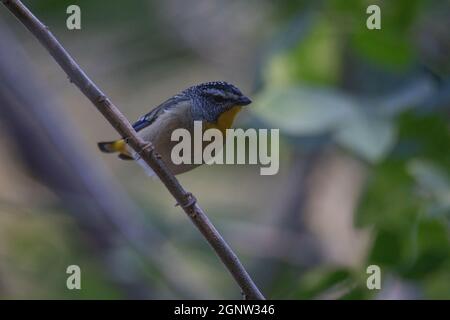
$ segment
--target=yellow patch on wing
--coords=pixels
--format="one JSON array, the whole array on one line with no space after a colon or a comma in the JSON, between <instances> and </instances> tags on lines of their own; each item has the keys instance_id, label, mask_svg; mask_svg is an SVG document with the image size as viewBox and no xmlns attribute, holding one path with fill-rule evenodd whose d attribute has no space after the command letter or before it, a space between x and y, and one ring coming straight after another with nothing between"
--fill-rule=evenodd
<instances>
[{"instance_id":1,"label":"yellow patch on wing","mask_svg":"<svg viewBox=\"0 0 450 320\"><path fill-rule=\"evenodd\" d=\"M225 134L226 130L227 129L231 128L232 125L236 116L240 110L241 110L242 106L234 106L229 110L223 113L219 116L217 121L216 123L212 123L206 122L205 125L205 129L215 128L221 131L223 135Z\"/></svg>"}]
</instances>

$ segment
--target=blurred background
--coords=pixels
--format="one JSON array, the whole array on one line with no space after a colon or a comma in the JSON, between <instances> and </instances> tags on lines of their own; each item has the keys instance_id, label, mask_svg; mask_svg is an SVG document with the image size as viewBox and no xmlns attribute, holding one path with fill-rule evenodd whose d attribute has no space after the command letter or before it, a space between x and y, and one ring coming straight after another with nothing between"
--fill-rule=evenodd
<instances>
[{"instance_id":1,"label":"blurred background","mask_svg":"<svg viewBox=\"0 0 450 320\"><path fill-rule=\"evenodd\" d=\"M230 243L264 294L273 299L450 299L450 19L450 2L418 0L379 1L349 0L312 1L288 0L105 1L43 0L24 2L51 29L74 58L132 122L183 88L205 81L222 80L234 83L255 102L239 115L236 128L280 128L280 172L274 176L261 176L257 165L204 166L178 177L183 185L194 194L226 240ZM203 299L240 298L239 290L219 260L158 180L149 179L138 166L98 152L95 142L116 138L117 134L70 81L44 49L3 6L0 10L0 299L96 298ZM81 30L66 29L66 8L73 3L81 7ZM66 289L66 267L73 264L81 266L81 290ZM368 290L366 268L373 263L381 267L382 279L381 290ZM381 30L368 30L366 8L373 3L381 7Z\"/></svg>"}]
</instances>

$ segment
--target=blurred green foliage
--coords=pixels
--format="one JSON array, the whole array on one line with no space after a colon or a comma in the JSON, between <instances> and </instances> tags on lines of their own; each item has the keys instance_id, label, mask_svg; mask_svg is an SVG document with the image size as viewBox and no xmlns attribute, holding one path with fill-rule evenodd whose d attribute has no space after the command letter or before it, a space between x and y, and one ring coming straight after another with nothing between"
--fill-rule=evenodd
<instances>
[{"instance_id":1,"label":"blurred green foliage","mask_svg":"<svg viewBox=\"0 0 450 320\"><path fill-rule=\"evenodd\" d=\"M270 125L279 128L289 139L324 135L335 144L370 163L371 172L355 218L357 227L370 227L373 240L365 265L375 264L381 267L383 279L393 276L416 285L423 298L450 299L450 129L447 114L443 111L450 106L450 102L440 100L438 109L429 110L423 99L408 101L414 105L399 105L397 111L388 114L382 110L383 105L392 104L391 98L379 90L375 100L358 89L361 83L383 82L394 83L386 92L394 94L419 77L427 78L426 74L417 71L423 60L417 46L417 32L421 21L435 10L436 1L373 1L381 7L382 30L368 30L365 25L367 1L347 1L322 1L309 12L299 15L286 14L289 19L306 19L308 24L290 24L307 26L297 41L273 52L266 62L263 77L264 86L258 97L255 114ZM366 269L356 270L321 268L304 274L294 295L298 298L317 298L331 288L342 286L341 298L373 298L377 293L366 289ZM358 66L365 66L365 72L356 78L349 76ZM437 86L434 93L425 98L433 101L442 88ZM405 78L407 82L395 83L393 76ZM447 28L446 41L450 41L450 32ZM429 44L435 44L431 34ZM445 79L449 74L440 74Z\"/></svg>"},{"instance_id":2,"label":"blurred green foliage","mask_svg":"<svg viewBox=\"0 0 450 320\"><path fill-rule=\"evenodd\" d=\"M420 116L410 113L399 118L398 123L400 131L399 146L403 143L413 143L417 145L413 153L408 155L394 154L375 167L365 195L361 202L358 218L358 224L374 226L375 237L372 250L368 259L368 263L378 264L386 270L419 284L426 292L428 298L449 298L450 288L444 285L434 290L436 279L449 279L450 273L449 213L448 201L450 193L449 185L450 165L448 150L450 150L450 134L447 122L437 115Z\"/></svg>"},{"instance_id":3,"label":"blurred green foliage","mask_svg":"<svg viewBox=\"0 0 450 320\"><path fill-rule=\"evenodd\" d=\"M355 216L355 226L371 230L372 242L362 267L354 269L331 266L322 266L300 272L296 266L283 266L281 274L266 294L270 297L307 299L325 297L348 299L376 298L377 292L366 289L366 265L375 264L381 266L383 281L392 276L414 284L424 298L450 299L450 132L448 118L449 101L435 98L447 87L432 83L434 90L425 99L409 100L406 106L392 102L392 96L401 91L415 90L411 84L418 78L432 79L422 72L423 67L438 71L443 79L447 79L448 53L440 51L440 40L450 42L450 30L443 28L436 39L434 33L426 34L425 57L419 36L424 20L439 24L435 11L441 11L442 2L421 0L371 1L381 7L382 30L367 30L366 25L368 2L363 0L343 0L315 1L283 0L273 2L273 20L266 23L281 27L269 42L259 71L261 85L255 100L254 115L268 127L279 128L292 149L304 147L302 138L314 137L321 143L334 145L368 165L369 176ZM189 53L159 18L158 1L135 0L126 5L121 1L71 1L42 0L28 2L33 11L61 35L66 35L64 11L69 4L79 4L83 9L83 28L98 32L97 36L127 30L107 56L120 52L120 56L136 53L136 57L127 60L127 73L140 72L151 66L153 76L156 68L161 66L164 74L176 66L173 57ZM121 298L121 294L109 282L95 258L87 255L70 236L62 239L61 231L36 228L39 234L55 234L57 238L37 241L24 230L8 238L12 252L20 252L18 256L9 256L11 266L28 265L30 278L40 278L45 274L58 276L43 279L48 296L32 292L24 292L22 297L105 298ZM170 238L179 239L198 271L199 260L215 266L219 271L207 270L206 274L223 289L230 285L228 278L222 278L221 267L205 243L192 239L191 228L185 228L185 220L179 221L167 214L167 208L156 201L160 194L149 195L146 186L135 187L143 209L151 213L162 212L161 217L154 220L160 230ZM75 294L65 290L65 267L75 261L82 266L85 289ZM242 205L224 201L213 208L218 217L233 214L242 222L253 217L241 217ZM216 174L236 190L235 176L215 170ZM205 184L209 177L202 179L191 179L212 194L213 186ZM146 266L153 285L159 275L150 266ZM68 246L49 249L53 243L65 243L69 240ZM245 212L257 211L257 206L247 205ZM386 112L385 105L394 106L393 112ZM429 107L429 101L436 105L434 109Z\"/></svg>"}]
</instances>

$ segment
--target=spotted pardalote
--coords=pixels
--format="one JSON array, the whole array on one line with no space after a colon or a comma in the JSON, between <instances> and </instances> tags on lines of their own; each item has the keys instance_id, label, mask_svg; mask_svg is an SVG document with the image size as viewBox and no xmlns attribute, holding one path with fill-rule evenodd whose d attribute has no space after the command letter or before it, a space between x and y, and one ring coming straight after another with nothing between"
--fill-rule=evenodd
<instances>
[{"instance_id":1,"label":"spotted pardalote","mask_svg":"<svg viewBox=\"0 0 450 320\"><path fill-rule=\"evenodd\" d=\"M251 100L247 97L235 86L226 82L207 82L187 88L178 94L170 98L137 120L132 126L145 141L151 142L171 171L176 175L191 170L197 166L194 162L187 164L174 164L171 159L171 151L177 142L170 139L174 129L183 128L193 133L194 127L194 121L201 121L204 129L214 128L225 134L226 129L230 128L237 114L243 106L250 104ZM100 150L107 153L118 153L119 158L126 160L139 160L134 151L129 147L124 138L114 141L98 143Z\"/></svg>"}]
</instances>

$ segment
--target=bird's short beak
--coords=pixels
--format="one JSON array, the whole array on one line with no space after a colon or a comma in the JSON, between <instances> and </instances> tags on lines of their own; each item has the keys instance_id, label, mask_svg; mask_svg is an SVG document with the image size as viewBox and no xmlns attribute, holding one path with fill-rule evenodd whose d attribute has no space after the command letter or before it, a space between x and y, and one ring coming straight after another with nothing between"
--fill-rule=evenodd
<instances>
[{"instance_id":1,"label":"bird's short beak","mask_svg":"<svg viewBox=\"0 0 450 320\"><path fill-rule=\"evenodd\" d=\"M241 96L238 101L238 104L242 106L244 106L250 104L252 102L249 98L245 96Z\"/></svg>"}]
</instances>

